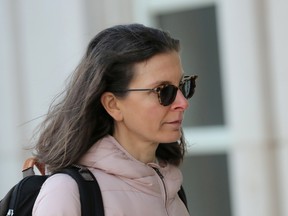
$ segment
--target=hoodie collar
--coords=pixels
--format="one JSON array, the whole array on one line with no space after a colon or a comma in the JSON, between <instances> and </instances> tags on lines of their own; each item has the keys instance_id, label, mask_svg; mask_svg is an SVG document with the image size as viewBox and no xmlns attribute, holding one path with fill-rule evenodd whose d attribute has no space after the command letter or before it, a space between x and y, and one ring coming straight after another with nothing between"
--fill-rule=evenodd
<instances>
[{"instance_id":1,"label":"hoodie collar","mask_svg":"<svg viewBox=\"0 0 288 216\"><path fill-rule=\"evenodd\" d=\"M164 181L166 185L166 188L170 189L170 195L175 194L179 189L182 182L182 175L179 169L176 167L167 163L160 162L161 166L157 163L150 163L146 164L136 159L125 150L117 141L114 137L108 135L100 140L92 146L84 156L80 159L79 164L92 168L100 170L104 172L112 175L117 176L128 183L141 190L148 190L153 193L160 193L161 189L160 190L159 178L160 178L154 169L158 169L164 177Z\"/></svg>"}]
</instances>

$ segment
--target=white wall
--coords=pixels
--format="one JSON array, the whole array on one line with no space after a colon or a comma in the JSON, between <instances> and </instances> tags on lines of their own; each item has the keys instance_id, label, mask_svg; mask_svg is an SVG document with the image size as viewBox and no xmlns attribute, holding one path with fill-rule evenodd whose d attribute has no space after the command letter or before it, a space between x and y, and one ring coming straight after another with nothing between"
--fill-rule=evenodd
<instances>
[{"instance_id":1,"label":"white wall","mask_svg":"<svg viewBox=\"0 0 288 216\"><path fill-rule=\"evenodd\" d=\"M270 60L270 66L271 72L269 77L272 86L271 91L271 101L273 108L273 127L274 135L273 139L277 144L276 154L277 160L277 166L276 168L278 180L277 184L279 195L279 207L280 211L279 215L284 216L288 215L288 207L287 203L288 197L288 184L287 186L288 178L288 116L287 112L288 108L288 87L287 83L288 77L288 63L287 59L288 53L288 30L287 19L288 1L277 1L269 0L267 3L267 9L269 18L268 27L268 34L270 50L269 54Z\"/></svg>"},{"instance_id":2,"label":"white wall","mask_svg":"<svg viewBox=\"0 0 288 216\"><path fill-rule=\"evenodd\" d=\"M220 32L220 39L222 50L225 96L227 100L227 109L228 123L232 137L232 145L230 151L230 163L233 215L238 216L287 216L288 212L285 203L287 199L287 149L287 134L288 120L284 110L287 110L288 101L286 96L287 88L285 81L287 77L287 61L285 57L287 48L287 27L286 23L288 3L283 1L279 3L272 0L266 1L249 0L238 1L221 0L219 4Z\"/></svg>"},{"instance_id":3,"label":"white wall","mask_svg":"<svg viewBox=\"0 0 288 216\"><path fill-rule=\"evenodd\" d=\"M0 170L2 178L1 182L0 193L1 197L11 185L15 184L20 179L23 160L29 155L29 152L23 150L25 146L29 145L33 130L41 119L32 120L45 114L48 108L49 103L56 93L60 91L63 86L64 80L78 62L84 50L84 41L83 37L84 27L84 21L83 6L80 1L17 1L1 1L0 12L1 27L0 42L0 59L1 63L0 76L0 99L1 103L0 110Z\"/></svg>"},{"instance_id":4,"label":"white wall","mask_svg":"<svg viewBox=\"0 0 288 216\"><path fill-rule=\"evenodd\" d=\"M265 26L263 13L264 11L262 2L252 1L221 1L220 11L221 39L223 59L224 85L224 92L227 103L227 111L228 127L230 128L232 139L230 155L230 163L231 183L233 211L236 216L249 216L255 215L268 216L277 215L276 191L273 189L275 184L275 175L271 175L274 168L273 153L275 150L275 143L272 142L272 131L270 130L271 118L271 106L270 97L266 97L269 90L269 84L266 79L270 71L267 67L267 60L265 55L268 51L267 44L265 40Z\"/></svg>"}]
</instances>

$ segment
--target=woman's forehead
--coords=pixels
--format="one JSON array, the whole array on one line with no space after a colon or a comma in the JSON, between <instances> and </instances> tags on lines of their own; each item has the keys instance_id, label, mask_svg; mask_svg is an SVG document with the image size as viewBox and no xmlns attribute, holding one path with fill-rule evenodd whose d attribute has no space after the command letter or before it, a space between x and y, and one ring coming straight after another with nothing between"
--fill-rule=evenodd
<instances>
[{"instance_id":1,"label":"woman's forehead","mask_svg":"<svg viewBox=\"0 0 288 216\"><path fill-rule=\"evenodd\" d=\"M160 83L166 82L171 83L179 81L183 76L183 71L181 63L179 54L176 52L170 52L168 53L164 53L158 54L145 61L138 63L135 64L133 68L134 68L134 73L135 73L134 77L132 81L138 82L142 82L142 83L146 81L150 84L153 85L162 84Z\"/></svg>"}]
</instances>

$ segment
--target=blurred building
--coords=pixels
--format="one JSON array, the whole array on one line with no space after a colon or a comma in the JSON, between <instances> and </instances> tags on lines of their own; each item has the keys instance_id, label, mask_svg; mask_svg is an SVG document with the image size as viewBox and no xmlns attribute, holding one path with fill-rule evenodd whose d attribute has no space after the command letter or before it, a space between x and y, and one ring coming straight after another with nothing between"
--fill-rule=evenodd
<instances>
[{"instance_id":1,"label":"blurred building","mask_svg":"<svg viewBox=\"0 0 288 216\"><path fill-rule=\"evenodd\" d=\"M3 0L0 4L0 130L0 169L1 175L0 198L21 178L21 169L24 159L31 155L26 149L33 143L33 131L42 119L55 95L63 89L66 79L79 62L90 39L98 32L104 28L117 24L136 22L165 29L182 41L182 57L185 74L199 74L196 92L190 103L190 107L184 123L186 135L189 145L187 157L183 165L184 185L188 198L191 215L212 216L287 216L288 183L288 100L287 96L288 64L287 58L288 42L288 31L287 18L288 2L269 0L246 0L240 1L218 0L85 0L39 1L35 0L19 1Z\"/></svg>"}]
</instances>

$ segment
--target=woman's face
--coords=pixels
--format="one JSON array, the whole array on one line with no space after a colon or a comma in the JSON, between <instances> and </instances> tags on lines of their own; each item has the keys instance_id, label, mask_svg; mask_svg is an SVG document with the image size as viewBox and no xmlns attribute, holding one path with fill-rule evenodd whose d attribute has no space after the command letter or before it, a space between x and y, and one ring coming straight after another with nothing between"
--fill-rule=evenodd
<instances>
[{"instance_id":1,"label":"woman's face","mask_svg":"<svg viewBox=\"0 0 288 216\"><path fill-rule=\"evenodd\" d=\"M178 89L175 101L170 105L164 106L159 103L157 93L150 91L132 91L128 92L126 97L122 99L118 99L123 119L120 121L115 122L115 134L117 137L120 133L122 137L130 141L141 141L153 143L168 143L177 141L181 136L181 126L184 112L188 107L188 103L186 99ZM135 75L127 89L133 89L146 88L151 89L166 84L172 84L178 87L182 77L183 76L182 67L179 55L177 52L170 52L168 53L158 54L146 61L136 64L134 68Z\"/></svg>"}]
</instances>

